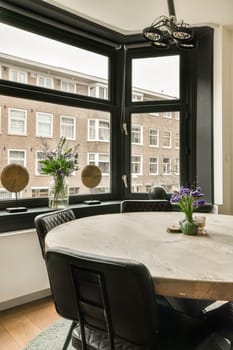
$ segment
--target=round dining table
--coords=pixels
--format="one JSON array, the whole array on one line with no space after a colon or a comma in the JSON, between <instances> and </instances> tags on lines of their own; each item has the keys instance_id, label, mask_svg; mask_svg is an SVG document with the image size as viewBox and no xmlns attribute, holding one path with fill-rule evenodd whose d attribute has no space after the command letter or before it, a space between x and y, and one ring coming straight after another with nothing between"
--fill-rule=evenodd
<instances>
[{"instance_id":1,"label":"round dining table","mask_svg":"<svg viewBox=\"0 0 233 350\"><path fill-rule=\"evenodd\" d=\"M67 248L83 254L93 254L105 257L129 259L139 261L146 265L153 279L155 293L160 295L178 297L214 300L233 300L233 216L214 214L195 214L206 216L205 234L193 236L180 233L170 233L166 231L169 226L177 225L183 218L183 212L137 212L135 213L123 213L99 215L82 218L57 226L48 233L45 240L46 249L57 248Z\"/></svg>"}]
</instances>

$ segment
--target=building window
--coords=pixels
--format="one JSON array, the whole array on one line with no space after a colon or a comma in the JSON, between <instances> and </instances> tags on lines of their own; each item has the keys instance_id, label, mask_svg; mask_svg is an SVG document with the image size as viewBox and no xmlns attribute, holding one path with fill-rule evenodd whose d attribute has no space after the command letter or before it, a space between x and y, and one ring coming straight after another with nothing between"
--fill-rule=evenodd
<instances>
[{"instance_id":1,"label":"building window","mask_svg":"<svg viewBox=\"0 0 233 350\"><path fill-rule=\"evenodd\" d=\"M174 163L175 170L175 174L178 175L179 175L180 171L180 163L179 158L176 158L174 162L175 164Z\"/></svg>"},{"instance_id":2,"label":"building window","mask_svg":"<svg viewBox=\"0 0 233 350\"><path fill-rule=\"evenodd\" d=\"M172 132L170 131L163 131L162 136L162 144L163 148L171 148L172 144Z\"/></svg>"},{"instance_id":3,"label":"building window","mask_svg":"<svg viewBox=\"0 0 233 350\"><path fill-rule=\"evenodd\" d=\"M88 95L92 97L95 97L103 99L108 99L108 90L107 86L98 84L93 84L95 85L90 85L88 89Z\"/></svg>"},{"instance_id":4,"label":"building window","mask_svg":"<svg viewBox=\"0 0 233 350\"><path fill-rule=\"evenodd\" d=\"M15 195L16 194L9 191L5 190L7 189L0 188L0 200L6 200L13 199L13 198Z\"/></svg>"},{"instance_id":5,"label":"building window","mask_svg":"<svg viewBox=\"0 0 233 350\"><path fill-rule=\"evenodd\" d=\"M32 194L32 198L42 198L46 197L47 198L49 194L49 188L47 187L33 187L32 189L31 187Z\"/></svg>"},{"instance_id":6,"label":"building window","mask_svg":"<svg viewBox=\"0 0 233 350\"><path fill-rule=\"evenodd\" d=\"M17 164L21 165L25 167L26 165L26 151L24 150L9 149L8 152L8 164Z\"/></svg>"},{"instance_id":7,"label":"building window","mask_svg":"<svg viewBox=\"0 0 233 350\"><path fill-rule=\"evenodd\" d=\"M156 157L150 157L149 160L149 174L152 175L158 175L158 158Z\"/></svg>"},{"instance_id":8,"label":"building window","mask_svg":"<svg viewBox=\"0 0 233 350\"><path fill-rule=\"evenodd\" d=\"M63 136L70 140L75 140L76 138L76 118L72 117L66 116L61 115L60 120L60 136Z\"/></svg>"},{"instance_id":9,"label":"building window","mask_svg":"<svg viewBox=\"0 0 233 350\"><path fill-rule=\"evenodd\" d=\"M178 149L179 149L180 145L180 137L179 133L175 132L175 148Z\"/></svg>"},{"instance_id":10,"label":"building window","mask_svg":"<svg viewBox=\"0 0 233 350\"><path fill-rule=\"evenodd\" d=\"M137 193L142 192L143 188L142 190L142 185L140 184L132 184L131 189L132 187L132 192L135 193Z\"/></svg>"},{"instance_id":11,"label":"building window","mask_svg":"<svg viewBox=\"0 0 233 350\"><path fill-rule=\"evenodd\" d=\"M37 79L37 85L41 87L53 89L53 79L49 77L42 76L38 76Z\"/></svg>"},{"instance_id":12,"label":"building window","mask_svg":"<svg viewBox=\"0 0 233 350\"><path fill-rule=\"evenodd\" d=\"M69 193L70 197L72 195L78 195L79 193L79 187L69 187Z\"/></svg>"},{"instance_id":13,"label":"building window","mask_svg":"<svg viewBox=\"0 0 233 350\"><path fill-rule=\"evenodd\" d=\"M172 119L172 112L165 112L161 113L162 117L165 118Z\"/></svg>"},{"instance_id":14,"label":"building window","mask_svg":"<svg viewBox=\"0 0 233 350\"><path fill-rule=\"evenodd\" d=\"M110 173L110 159L109 154L101 153L88 153L88 164L93 165L95 165L99 167L101 171L102 175L109 175Z\"/></svg>"},{"instance_id":15,"label":"building window","mask_svg":"<svg viewBox=\"0 0 233 350\"><path fill-rule=\"evenodd\" d=\"M26 135L27 129L27 111L18 109L9 108L8 112L9 112L8 134L19 135Z\"/></svg>"},{"instance_id":16,"label":"building window","mask_svg":"<svg viewBox=\"0 0 233 350\"><path fill-rule=\"evenodd\" d=\"M163 174L166 175L170 175L171 173L171 159L169 158L163 158Z\"/></svg>"},{"instance_id":17,"label":"building window","mask_svg":"<svg viewBox=\"0 0 233 350\"><path fill-rule=\"evenodd\" d=\"M140 93L133 92L132 95L132 101L134 102L138 102L143 101L143 95L144 94Z\"/></svg>"},{"instance_id":18,"label":"building window","mask_svg":"<svg viewBox=\"0 0 233 350\"><path fill-rule=\"evenodd\" d=\"M110 122L106 120L92 119L88 119L88 141L105 141L109 142L110 138Z\"/></svg>"},{"instance_id":19,"label":"building window","mask_svg":"<svg viewBox=\"0 0 233 350\"><path fill-rule=\"evenodd\" d=\"M14 69L10 69L9 72L9 80L12 81L20 83L22 83L26 84L27 82L27 73L25 71L21 71Z\"/></svg>"},{"instance_id":20,"label":"building window","mask_svg":"<svg viewBox=\"0 0 233 350\"><path fill-rule=\"evenodd\" d=\"M61 83L61 90L65 92L74 93L76 92L76 84L73 82L66 81L62 80Z\"/></svg>"},{"instance_id":21,"label":"building window","mask_svg":"<svg viewBox=\"0 0 233 350\"><path fill-rule=\"evenodd\" d=\"M140 155L133 155L131 158L131 171L132 175L142 175L142 156Z\"/></svg>"},{"instance_id":22,"label":"building window","mask_svg":"<svg viewBox=\"0 0 233 350\"><path fill-rule=\"evenodd\" d=\"M36 115L36 136L41 137L52 137L53 135L53 116L51 113L37 112Z\"/></svg>"},{"instance_id":23,"label":"building window","mask_svg":"<svg viewBox=\"0 0 233 350\"><path fill-rule=\"evenodd\" d=\"M154 147L158 147L159 145L159 130L157 129L149 129L149 145Z\"/></svg>"},{"instance_id":24,"label":"building window","mask_svg":"<svg viewBox=\"0 0 233 350\"><path fill-rule=\"evenodd\" d=\"M138 144L142 145L143 143L143 127L140 125L132 125L131 130L131 140L132 144Z\"/></svg>"},{"instance_id":25,"label":"building window","mask_svg":"<svg viewBox=\"0 0 233 350\"><path fill-rule=\"evenodd\" d=\"M46 159L46 152L41 151L37 151L36 154L35 174L38 175L45 175L41 173L42 163L41 165L40 161Z\"/></svg>"}]
</instances>

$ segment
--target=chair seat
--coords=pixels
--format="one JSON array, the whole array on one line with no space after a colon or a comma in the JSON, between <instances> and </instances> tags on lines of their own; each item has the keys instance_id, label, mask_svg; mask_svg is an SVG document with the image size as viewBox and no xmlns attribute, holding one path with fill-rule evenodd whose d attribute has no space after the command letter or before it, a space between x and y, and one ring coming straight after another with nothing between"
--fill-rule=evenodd
<instances>
[{"instance_id":1,"label":"chair seat","mask_svg":"<svg viewBox=\"0 0 233 350\"><path fill-rule=\"evenodd\" d=\"M95 330L88 327L85 327L86 341L88 350L109 350L110 348L109 339L107 333L100 331ZM145 350L149 348L147 347L133 344L123 340L123 339L115 337L114 340L115 350ZM72 335L72 345L75 349L82 350L81 335L80 326L78 326L74 328Z\"/></svg>"}]
</instances>

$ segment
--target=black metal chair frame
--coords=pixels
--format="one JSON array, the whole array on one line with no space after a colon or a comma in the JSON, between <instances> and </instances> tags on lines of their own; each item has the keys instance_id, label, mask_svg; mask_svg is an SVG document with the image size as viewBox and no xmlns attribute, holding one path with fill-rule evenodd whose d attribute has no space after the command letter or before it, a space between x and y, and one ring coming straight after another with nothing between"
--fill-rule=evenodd
<instances>
[{"instance_id":1,"label":"black metal chair frame","mask_svg":"<svg viewBox=\"0 0 233 350\"><path fill-rule=\"evenodd\" d=\"M138 262L119 259L113 259L83 254L66 249L57 248L47 251L45 256L51 289L57 311L62 317L74 320L80 325L74 329L73 334L72 345L77 349L88 350L95 348L86 342L88 332L92 332L92 343L94 335L105 334L104 338L108 345L103 349L116 350L116 344L123 344L128 348L135 350L152 350L156 349L157 334L157 311L152 280L148 271L144 265Z\"/></svg>"},{"instance_id":2,"label":"black metal chair frame","mask_svg":"<svg viewBox=\"0 0 233 350\"><path fill-rule=\"evenodd\" d=\"M120 208L120 212L130 212L149 211L171 211L172 207L171 203L167 200L151 200L147 199L149 200L123 200L121 203Z\"/></svg>"},{"instance_id":3,"label":"black metal chair frame","mask_svg":"<svg viewBox=\"0 0 233 350\"><path fill-rule=\"evenodd\" d=\"M35 217L34 222L41 249L41 252L44 259L45 256L45 238L48 232L55 227L62 224L76 219L76 218L72 209L68 208L67 209L63 209L50 212L43 214L41 214ZM61 349L66 350L71 340L72 331L77 324L77 323L73 321L70 327L64 342L63 348Z\"/></svg>"}]
</instances>

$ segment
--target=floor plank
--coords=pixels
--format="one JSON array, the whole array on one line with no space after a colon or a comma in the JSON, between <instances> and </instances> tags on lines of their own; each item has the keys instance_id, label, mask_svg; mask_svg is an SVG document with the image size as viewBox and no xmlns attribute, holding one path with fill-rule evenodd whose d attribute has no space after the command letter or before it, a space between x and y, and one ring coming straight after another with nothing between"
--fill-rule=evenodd
<instances>
[{"instance_id":1,"label":"floor plank","mask_svg":"<svg viewBox=\"0 0 233 350\"><path fill-rule=\"evenodd\" d=\"M60 318L56 311L53 303L51 298L45 298L40 300L14 308L0 312L0 350L22 350L26 346L28 342L32 339L51 324Z\"/></svg>"}]
</instances>

